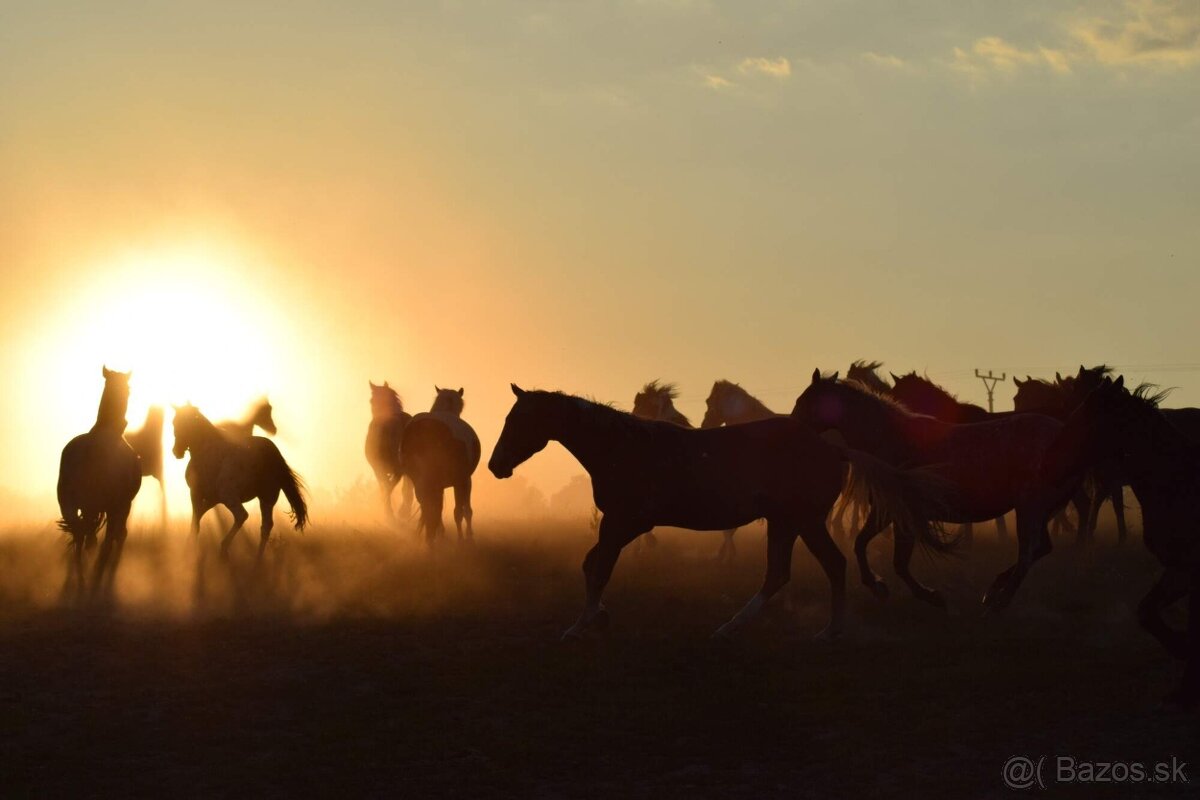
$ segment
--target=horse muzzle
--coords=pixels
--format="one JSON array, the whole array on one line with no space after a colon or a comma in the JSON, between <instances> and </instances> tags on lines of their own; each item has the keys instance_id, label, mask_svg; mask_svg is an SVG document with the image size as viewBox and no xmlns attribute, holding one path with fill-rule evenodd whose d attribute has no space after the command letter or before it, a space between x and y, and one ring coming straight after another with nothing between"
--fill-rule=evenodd
<instances>
[{"instance_id":1,"label":"horse muzzle","mask_svg":"<svg viewBox=\"0 0 1200 800\"><path fill-rule=\"evenodd\" d=\"M494 456L489 460L488 467L489 471L498 479L506 479L511 477L514 471L512 466L503 463Z\"/></svg>"}]
</instances>

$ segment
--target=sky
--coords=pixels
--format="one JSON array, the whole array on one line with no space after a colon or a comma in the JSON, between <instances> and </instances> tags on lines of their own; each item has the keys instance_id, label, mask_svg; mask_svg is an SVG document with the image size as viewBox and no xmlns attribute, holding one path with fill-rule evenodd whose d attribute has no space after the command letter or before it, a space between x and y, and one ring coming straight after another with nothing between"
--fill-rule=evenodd
<instances>
[{"instance_id":1,"label":"sky","mask_svg":"<svg viewBox=\"0 0 1200 800\"><path fill-rule=\"evenodd\" d=\"M1174 405L1200 405L1200 224L1200 3L1157 0L1130 2L704 2L648 0L601 3L57 3L0 1L0 371L0 488L26 497L50 497L62 444L93 422L102 365L134 370L131 427L149 403L192 400L216 417L235 414L259 393L271 395L284 453L314 486L344 487L368 474L361 444L369 416L367 381L390 380L412 411L427 408L436 385L466 388L466 419L480 431L486 461L511 401L508 383L576 392L628 408L638 387L654 377L680 384L680 409L697 421L713 380L734 379L779 411L787 411L814 368L843 369L854 358L882 359L892 371L921 370L973 403L987 400L974 368L1046 377L1100 361L1118 365L1132 378L1177 387ZM519 473L549 493L579 469L558 449L537 457ZM1012 383L998 391L997 410L1011 407Z\"/></svg>"}]
</instances>

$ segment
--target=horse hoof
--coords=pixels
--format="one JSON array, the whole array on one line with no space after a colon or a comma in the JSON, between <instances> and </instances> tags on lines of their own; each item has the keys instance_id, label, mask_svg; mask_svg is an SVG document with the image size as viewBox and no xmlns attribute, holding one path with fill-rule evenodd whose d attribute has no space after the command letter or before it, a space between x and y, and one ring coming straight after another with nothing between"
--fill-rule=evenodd
<instances>
[{"instance_id":1,"label":"horse hoof","mask_svg":"<svg viewBox=\"0 0 1200 800\"><path fill-rule=\"evenodd\" d=\"M886 583L882 580L878 579L868 587L873 595L875 597L879 600L883 601L888 599L890 593Z\"/></svg>"},{"instance_id":2,"label":"horse hoof","mask_svg":"<svg viewBox=\"0 0 1200 800\"><path fill-rule=\"evenodd\" d=\"M610 623L610 618L609 614L605 608L601 607L593 618L589 622L589 627L598 631L606 631Z\"/></svg>"}]
</instances>

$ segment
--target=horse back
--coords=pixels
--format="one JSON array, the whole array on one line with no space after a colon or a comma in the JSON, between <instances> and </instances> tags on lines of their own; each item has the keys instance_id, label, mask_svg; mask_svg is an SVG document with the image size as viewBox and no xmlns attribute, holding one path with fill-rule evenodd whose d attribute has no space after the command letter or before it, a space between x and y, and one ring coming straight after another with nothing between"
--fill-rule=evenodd
<instances>
[{"instance_id":1,"label":"horse back","mask_svg":"<svg viewBox=\"0 0 1200 800\"><path fill-rule=\"evenodd\" d=\"M401 442L401 455L403 462L415 477L419 474L448 486L474 473L481 458L481 444L473 429L459 417L441 412L424 412L414 416L405 427Z\"/></svg>"}]
</instances>

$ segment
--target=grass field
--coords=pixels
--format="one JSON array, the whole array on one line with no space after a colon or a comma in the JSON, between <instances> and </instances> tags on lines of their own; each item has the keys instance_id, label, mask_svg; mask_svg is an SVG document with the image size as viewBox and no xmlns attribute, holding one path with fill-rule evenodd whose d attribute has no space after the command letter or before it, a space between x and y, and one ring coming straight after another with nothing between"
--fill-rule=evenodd
<instances>
[{"instance_id":1,"label":"grass field","mask_svg":"<svg viewBox=\"0 0 1200 800\"><path fill-rule=\"evenodd\" d=\"M764 561L762 528L741 531L738 563L728 568L710 562L719 536L665 531L657 548L625 552L605 599L614 623L607 633L570 646L557 637L579 612L582 596L579 563L590 542L587 525L490 528L481 522L477 546L424 549L405 536L376 529L316 529L271 548L260 585L249 581L250 536L227 569L205 547L203 563L180 531L160 538L135 530L122 565L115 608L82 612L60 604L64 547L50 531L9 532L0 542L0 796L227 795L709 797L1007 797L1000 770L1010 756L1153 762L1181 758L1200 782L1200 721L1160 706L1179 670L1137 626L1131 611L1156 572L1139 539L1119 548L1105 531L1096 547L1078 548L1065 541L1032 573L1014 607L1000 617L981 618L977 599L1013 549L982 538L959 559L918 559L917 574L951 598L948 613L914 602L893 579L886 604L867 595L850 571L851 623L847 637L833 645L812 641L828 616L828 586L811 557L797 547L792 611L776 599L761 622L730 645L713 645L708 636L758 588ZM1195 786L1073 786L1072 796L1194 796ZM878 571L890 578L890 540L874 551Z\"/></svg>"}]
</instances>

